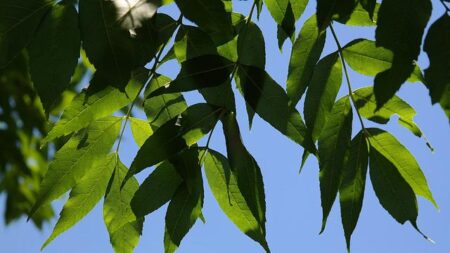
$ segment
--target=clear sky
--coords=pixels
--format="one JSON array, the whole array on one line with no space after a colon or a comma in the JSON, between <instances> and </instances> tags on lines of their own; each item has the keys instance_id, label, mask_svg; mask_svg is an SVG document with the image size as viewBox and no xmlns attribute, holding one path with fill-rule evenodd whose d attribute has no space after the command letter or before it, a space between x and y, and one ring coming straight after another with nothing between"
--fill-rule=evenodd
<instances>
[{"instance_id":1,"label":"clear sky","mask_svg":"<svg viewBox=\"0 0 450 253\"><path fill-rule=\"evenodd\" d=\"M249 132L243 99L237 94L238 115L244 142L261 167L265 184L267 208L267 239L273 252L313 252L317 253L346 252L343 231L340 219L339 206L335 203L325 232L319 236L321 221L321 211L318 178L318 165L316 159L310 157L301 175L298 174L302 149L256 116L253 127ZM431 153L425 143L397 124L395 119L385 128L391 131L414 154L425 173L434 196L440 206L440 210L436 210L431 204L419 197L419 215L418 224L425 233L435 240L437 244L432 244L424 239L408 224L401 226L380 206L368 179L362 213L352 241L352 252L360 253L399 252L424 253L441 253L450 252L450 193L449 188L450 168L450 130L446 116L438 105L431 106L426 88L420 83L404 85L398 94L412 105L417 111L416 120L434 147L436 152ZM207 221L205 225L198 221L182 243L178 253L226 253L230 252L257 253L263 252L259 245L241 233L221 211L207 186L205 192L204 215ZM102 219L102 207L100 203L92 212L73 228L56 239L43 251L47 253L101 253L113 252L109 242L108 235ZM39 252L40 246L50 234L56 219L39 231L23 218L7 227L0 221L0 252L9 253L30 253ZM262 27L266 42L267 60L267 70L281 85L285 87L291 44L288 40L281 53L277 48L276 25L265 9L258 23ZM143 235L135 252L141 253L163 252L163 239L165 206L146 218ZM336 24L335 27L342 44L361 37L373 39L375 29L347 27ZM125 164L130 164L137 150L131 136L126 134L121 150L121 157ZM354 88L373 84L371 79L352 72L350 77ZM225 153L222 131L215 131L210 147ZM247 14L252 3L251 1L233 1L235 11ZM438 1L433 1L434 6L432 22L445 12ZM164 74L174 77L178 70L174 63L162 68ZM296 26L298 26L315 11L312 2ZM324 55L336 50L334 43L329 35ZM197 94L191 93L186 96L190 103L198 103L201 99ZM420 55L419 64L424 70L429 64L426 55ZM65 198L54 203L58 214ZM162 11L175 16L174 8L164 8ZM149 172L138 174L141 182ZM354 135L359 129L359 125L354 124ZM3 204L0 204L0 213L3 213ZM302 111L302 101L297 108ZM5 202L5 197L0 197L1 203Z\"/></svg>"}]
</instances>

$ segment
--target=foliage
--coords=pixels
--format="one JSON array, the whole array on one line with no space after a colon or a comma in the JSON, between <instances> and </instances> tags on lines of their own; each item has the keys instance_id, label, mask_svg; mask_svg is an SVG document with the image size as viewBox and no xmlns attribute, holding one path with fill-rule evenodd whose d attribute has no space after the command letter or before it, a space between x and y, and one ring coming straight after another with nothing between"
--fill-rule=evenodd
<instances>
[{"instance_id":1,"label":"foliage","mask_svg":"<svg viewBox=\"0 0 450 253\"><path fill-rule=\"evenodd\" d=\"M305 149L302 164L311 154L319 160L319 176L323 214L322 232L335 200L339 196L343 225L348 249L362 206L368 174L381 205L400 223L408 222L424 236L417 226L418 209L416 196L422 196L437 206L423 173L413 155L390 133L378 128L365 128L365 120L385 125L397 114L399 123L419 138L424 135L414 120L415 109L395 94L404 82L421 82L429 89L432 103L439 103L450 119L449 7L446 0L441 0L447 10L425 33L432 6L430 0L383 0L380 4L373 0L317 0L316 13L307 19L296 37L295 26L308 4L308 0L255 0L247 17L232 11L232 0L132 0L64 0L57 2L46 0L3 0L0 4L0 129L1 139L0 190L7 193L6 221L10 221L25 213L39 226L52 216L51 202L70 191L70 196L63 208L56 226L44 246L80 221L103 198L104 219L114 251L122 253L132 252L142 232L144 218L168 202L164 242L165 252L174 252L197 220L204 219L202 212L205 181L224 212L239 229L269 253L269 244L266 240L266 202L261 168L244 144L236 115L235 97L238 93L245 99L250 126L256 114L278 131ZM253 16L259 16L265 5L278 26L277 36L280 49L288 38L293 44L285 90L265 71L266 59L264 35ZM376 26L375 41L361 38L342 46L333 27L334 21L350 26ZM127 124L140 148L129 169L122 163L118 154ZM347 67L361 74L374 77L374 85L353 91ZM223 126L227 155L222 154L209 147L210 138L219 123ZM159 67L172 60L177 61L181 70L173 80L159 72ZM423 38L430 65L424 73L416 63ZM182 94L189 91L199 91L205 102L189 106ZM159 11L162 5L176 5L181 15L176 19ZM154 167L147 179L140 186L134 175ZM322 52L327 39L335 42L337 50L327 55ZM144 110L147 119L133 117L135 110ZM206 136L208 140L205 147L197 143ZM349 91L344 97L337 97L341 89ZM80 90L82 83L89 78L89 86ZM361 126L354 130L354 117ZM207 180L203 180L202 167Z\"/></svg>"}]
</instances>

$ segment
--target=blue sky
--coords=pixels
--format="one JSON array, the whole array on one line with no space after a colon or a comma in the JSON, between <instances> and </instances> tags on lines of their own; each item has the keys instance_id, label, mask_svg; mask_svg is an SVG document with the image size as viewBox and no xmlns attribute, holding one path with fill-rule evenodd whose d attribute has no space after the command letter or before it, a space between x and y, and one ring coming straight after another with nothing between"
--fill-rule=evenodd
<instances>
[{"instance_id":1,"label":"blue sky","mask_svg":"<svg viewBox=\"0 0 450 253\"><path fill-rule=\"evenodd\" d=\"M314 158L309 159L302 173L298 174L302 149L297 145L280 134L260 118L255 117L253 128L249 132L243 99L237 94L238 115L244 142L261 167L265 183L267 208L267 239L273 252L314 252L318 253L339 252L346 252L338 205L334 206L325 232L319 236L321 221L321 212L318 179L318 165ZM415 119L435 148L435 152L431 153L422 140L417 138L400 126L393 120L386 126L381 127L390 130L414 154L425 173L436 200L440 206L440 210L436 210L430 203L419 197L419 217L418 224L425 233L435 240L437 244L432 244L424 239L408 224L402 226L395 221L379 204L369 182L366 187L366 192L362 213L352 241L352 252L376 253L383 252L441 253L450 251L450 193L448 186L450 155L450 130L446 116L438 105L431 106L426 88L420 83L404 85L398 94L416 108L418 114ZM240 232L221 211L207 186L205 192L204 215L207 220L206 224L198 222L183 241L178 252L224 253L233 252L258 253L263 252L259 245ZM103 223L101 205L98 205L92 212L73 228L59 237L43 251L47 253L104 252L113 252ZM28 253L39 252L40 246L50 234L56 218L41 231L36 229L23 218L7 227L0 220L0 242L1 252L10 253ZM276 36L276 25L265 9L258 23L262 27L266 42L267 60L267 70L281 85L285 85L291 45L290 41L286 42L282 52L278 51ZM142 238L135 252L162 252L165 207L147 217ZM375 29L347 27L336 24L335 27L342 44L361 37L373 38ZM125 164L130 164L138 149L128 131L121 149L121 157ZM350 76L354 88L371 85L373 80L352 72ZM211 144L212 148L225 153L222 131L215 131ZM251 5L251 1L233 1L235 11L247 14ZM169 64L162 68L161 72L170 76L175 76L178 70L175 64ZM434 7L432 21L441 16L444 11L439 1L433 1ZM314 12L314 7L311 3L298 23L297 27ZM329 35L324 55L336 50L334 43ZM191 104L202 100L196 93L188 93L187 98ZM424 70L429 64L426 55L420 55L419 64ZM54 203L58 213L64 202L65 198ZM163 11L175 16L174 8L164 8ZM359 126L355 120L353 135L359 130ZM139 179L143 181L148 172L139 175ZM298 110L303 110L301 101ZM4 203L4 197L0 197L0 201ZM3 203L0 207L1 214L3 210ZM342 94L347 92L343 87ZM368 122L368 126L376 126Z\"/></svg>"}]
</instances>

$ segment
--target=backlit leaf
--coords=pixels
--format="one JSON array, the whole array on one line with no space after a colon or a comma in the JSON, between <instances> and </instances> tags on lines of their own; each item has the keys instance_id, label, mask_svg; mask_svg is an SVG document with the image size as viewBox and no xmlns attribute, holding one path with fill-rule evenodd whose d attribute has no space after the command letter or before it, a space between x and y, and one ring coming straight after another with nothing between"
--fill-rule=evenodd
<instances>
[{"instance_id":1,"label":"backlit leaf","mask_svg":"<svg viewBox=\"0 0 450 253\"><path fill-rule=\"evenodd\" d=\"M286 10L288 6L289 2L289 0L264 0L264 2L273 18L276 22L278 24L282 24L282 22L286 13Z\"/></svg>"},{"instance_id":2,"label":"backlit leaf","mask_svg":"<svg viewBox=\"0 0 450 253\"><path fill-rule=\"evenodd\" d=\"M336 21L344 24L350 26L375 26L378 18L378 12L380 5L374 0L361 0L356 6L351 15L346 19L337 19ZM374 16L371 16L370 11L366 10L363 3L367 3L367 8L372 9L373 7L372 14Z\"/></svg>"},{"instance_id":3,"label":"backlit leaf","mask_svg":"<svg viewBox=\"0 0 450 253\"><path fill-rule=\"evenodd\" d=\"M339 19L344 20L350 19L349 18L356 6L357 2L356 0L340 0L342 1L334 0L317 0L317 22L318 28L322 31L326 29L331 22L333 18Z\"/></svg>"},{"instance_id":4,"label":"backlit leaf","mask_svg":"<svg viewBox=\"0 0 450 253\"><path fill-rule=\"evenodd\" d=\"M134 139L136 143L140 148L145 142L153 133L153 131L148 121L132 117L129 118L131 131Z\"/></svg>"}]
</instances>

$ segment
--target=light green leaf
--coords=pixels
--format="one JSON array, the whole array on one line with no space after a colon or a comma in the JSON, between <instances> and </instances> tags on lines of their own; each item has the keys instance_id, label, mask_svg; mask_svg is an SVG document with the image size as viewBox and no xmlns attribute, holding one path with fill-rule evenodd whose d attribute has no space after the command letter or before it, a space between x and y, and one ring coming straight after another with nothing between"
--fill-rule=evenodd
<instances>
[{"instance_id":1,"label":"light green leaf","mask_svg":"<svg viewBox=\"0 0 450 253\"><path fill-rule=\"evenodd\" d=\"M130 117L129 120L132 134L135 141L138 146L141 147L145 142L153 133L153 131L148 121L132 117Z\"/></svg>"},{"instance_id":2,"label":"light green leaf","mask_svg":"<svg viewBox=\"0 0 450 253\"><path fill-rule=\"evenodd\" d=\"M393 136L389 133L379 129L373 128L367 129L370 135L369 138L370 146L374 149L388 161L392 164L405 180L416 194L421 196L428 200L438 208L437 204L433 197L428 185L427 181L419 165L413 155Z\"/></svg>"},{"instance_id":3,"label":"light green leaf","mask_svg":"<svg viewBox=\"0 0 450 253\"><path fill-rule=\"evenodd\" d=\"M78 61L80 49L80 34L78 26L78 15L76 10L72 3L67 3L63 1L52 8L50 12L46 15L38 29L36 35L33 39L29 47L30 65L30 72L34 87L38 93L47 114L51 111L63 91L69 86L71 77L74 71ZM51 54L48 50L51 49Z\"/></svg>"},{"instance_id":4,"label":"light green leaf","mask_svg":"<svg viewBox=\"0 0 450 253\"><path fill-rule=\"evenodd\" d=\"M361 74L369 76L375 76L379 73L391 68L393 61L393 56L392 52L382 47L377 47L374 41L363 39L358 39L349 43L344 47L343 51L343 55L346 61L352 69ZM412 82L424 82L424 78L418 65L414 64L415 65L414 70L411 75L407 81Z\"/></svg>"},{"instance_id":5,"label":"light green leaf","mask_svg":"<svg viewBox=\"0 0 450 253\"><path fill-rule=\"evenodd\" d=\"M122 118L114 117L106 117L90 123L88 128L72 136L66 144L62 148L57 151L53 160L49 165L48 169L42 181L40 191L38 195L37 200L30 213L30 216L43 205L49 203L53 200L59 197L80 182L88 170L93 167L98 165L104 155L108 153L113 145L118 135L121 126Z\"/></svg>"},{"instance_id":6,"label":"light green leaf","mask_svg":"<svg viewBox=\"0 0 450 253\"><path fill-rule=\"evenodd\" d=\"M306 8L309 2L309 0L291 0L289 1L290 3L294 14L295 20L298 20L301 16Z\"/></svg>"},{"instance_id":7,"label":"light green leaf","mask_svg":"<svg viewBox=\"0 0 450 253\"><path fill-rule=\"evenodd\" d=\"M289 0L264 0L264 2L273 18L276 22L278 24L282 24L282 22L286 13L286 10L288 6L289 2Z\"/></svg>"},{"instance_id":8,"label":"light green leaf","mask_svg":"<svg viewBox=\"0 0 450 253\"><path fill-rule=\"evenodd\" d=\"M42 247L42 249L45 247L58 236L76 224L94 208L98 202L104 195L118 159L116 154L113 154L106 156L97 164L89 168L86 173L82 178L75 186L72 190L69 198L65 204L60 214L60 218L56 224L52 233Z\"/></svg>"},{"instance_id":9,"label":"light green leaf","mask_svg":"<svg viewBox=\"0 0 450 253\"><path fill-rule=\"evenodd\" d=\"M221 109L207 104L197 104L190 107L178 118L170 120L157 130L145 142L138 152L131 166L129 173L126 178L138 173L147 167L150 167L175 155L181 151L193 145L211 130L215 125L219 118ZM151 152L151 156L147 155Z\"/></svg>"},{"instance_id":10,"label":"light green leaf","mask_svg":"<svg viewBox=\"0 0 450 253\"><path fill-rule=\"evenodd\" d=\"M187 106L186 102L183 96L179 93L173 93L171 94L165 94L145 99L144 104L144 110L146 114L151 126L154 131L168 121L176 117L186 110ZM153 78L148 87L150 87L145 91L145 95L147 95L170 82L170 78L162 75L159 75Z\"/></svg>"},{"instance_id":11,"label":"light green leaf","mask_svg":"<svg viewBox=\"0 0 450 253\"><path fill-rule=\"evenodd\" d=\"M181 183L182 179L172 164L166 161L159 165L144 181L136 192L131 202L131 206L134 212L137 217L143 217L158 209L171 199Z\"/></svg>"},{"instance_id":12,"label":"light green leaf","mask_svg":"<svg viewBox=\"0 0 450 253\"><path fill-rule=\"evenodd\" d=\"M314 73L312 78L306 95L304 109L304 113L306 125L308 128L309 134L313 140L317 140L328 117L333 106L342 82L342 65L338 58L338 53L333 53L320 60L315 68Z\"/></svg>"},{"instance_id":13,"label":"light green leaf","mask_svg":"<svg viewBox=\"0 0 450 253\"><path fill-rule=\"evenodd\" d=\"M326 36L326 32L319 32L315 15L312 15L304 24L293 46L289 64L287 83L287 94L291 101L291 106L294 107L304 94L310 82L317 62L320 58L324 45Z\"/></svg>"},{"instance_id":14,"label":"light green leaf","mask_svg":"<svg viewBox=\"0 0 450 253\"><path fill-rule=\"evenodd\" d=\"M375 2L377 1L371 0L365 0L358 2L358 3L348 19L337 19L336 21L344 24L350 26L375 26L378 18L378 11L380 6L377 2L375 6L374 4L373 14L372 18L368 11L363 6L363 2Z\"/></svg>"},{"instance_id":15,"label":"light green leaf","mask_svg":"<svg viewBox=\"0 0 450 253\"><path fill-rule=\"evenodd\" d=\"M365 188L369 156L367 142L363 130L355 136L347 153L347 158L342 170L342 181L339 190L341 213L341 217L346 239L347 249L350 251L351 236L357 224L359 217L362 208Z\"/></svg>"},{"instance_id":16,"label":"light green leaf","mask_svg":"<svg viewBox=\"0 0 450 253\"><path fill-rule=\"evenodd\" d=\"M267 248L267 243L264 234L264 228L260 226L260 221L253 214L238 186L236 177L229 164L228 159L221 154L213 150L209 150L205 158L205 170L208 181L208 183L215 198L222 210L235 225L243 232L251 238L262 245L263 248Z\"/></svg>"},{"instance_id":17,"label":"light green leaf","mask_svg":"<svg viewBox=\"0 0 450 253\"><path fill-rule=\"evenodd\" d=\"M266 216L265 217L266 208L264 188L263 179L261 174L261 170L255 160L246 148L242 142L238 124L237 123L234 113L231 112L222 118L223 128L225 136L228 157L231 168L236 178L237 185L249 208L253 215L259 223L260 233L265 237L266 232L265 228ZM267 252L271 252L270 251L267 245L262 245Z\"/></svg>"},{"instance_id":18,"label":"light green leaf","mask_svg":"<svg viewBox=\"0 0 450 253\"><path fill-rule=\"evenodd\" d=\"M126 90L127 94L121 92L116 88L112 87L108 87L102 90L94 92L84 91L77 95L65 110L62 116L44 139L43 144L47 143L59 137L65 136L81 129L85 127L94 120L107 116L124 107L131 102L129 98L134 98L137 94L139 87L142 83L136 80L135 81L131 81Z\"/></svg>"},{"instance_id":19,"label":"light green leaf","mask_svg":"<svg viewBox=\"0 0 450 253\"><path fill-rule=\"evenodd\" d=\"M353 121L352 109L349 98L346 96L336 102L328 118L318 141L319 161L320 172L319 177L323 215L321 233L324 231L328 216L331 210L338 192L342 176L342 172L344 168L345 156L350 143L352 131L352 119Z\"/></svg>"},{"instance_id":20,"label":"light green leaf","mask_svg":"<svg viewBox=\"0 0 450 253\"><path fill-rule=\"evenodd\" d=\"M39 25L42 18L51 7L54 1L46 0L2 0L0 3L0 68L6 67L15 57L19 55L22 50L32 39Z\"/></svg>"},{"instance_id":21,"label":"light green leaf","mask_svg":"<svg viewBox=\"0 0 450 253\"><path fill-rule=\"evenodd\" d=\"M132 253L137 244L142 233L144 219L135 216L131 208L130 203L139 186L138 182L134 177L127 181L125 185L121 187L124 178L127 173L127 167L119 160L115 169L105 199L103 209L103 218L108 231L111 243L116 253Z\"/></svg>"}]
</instances>

